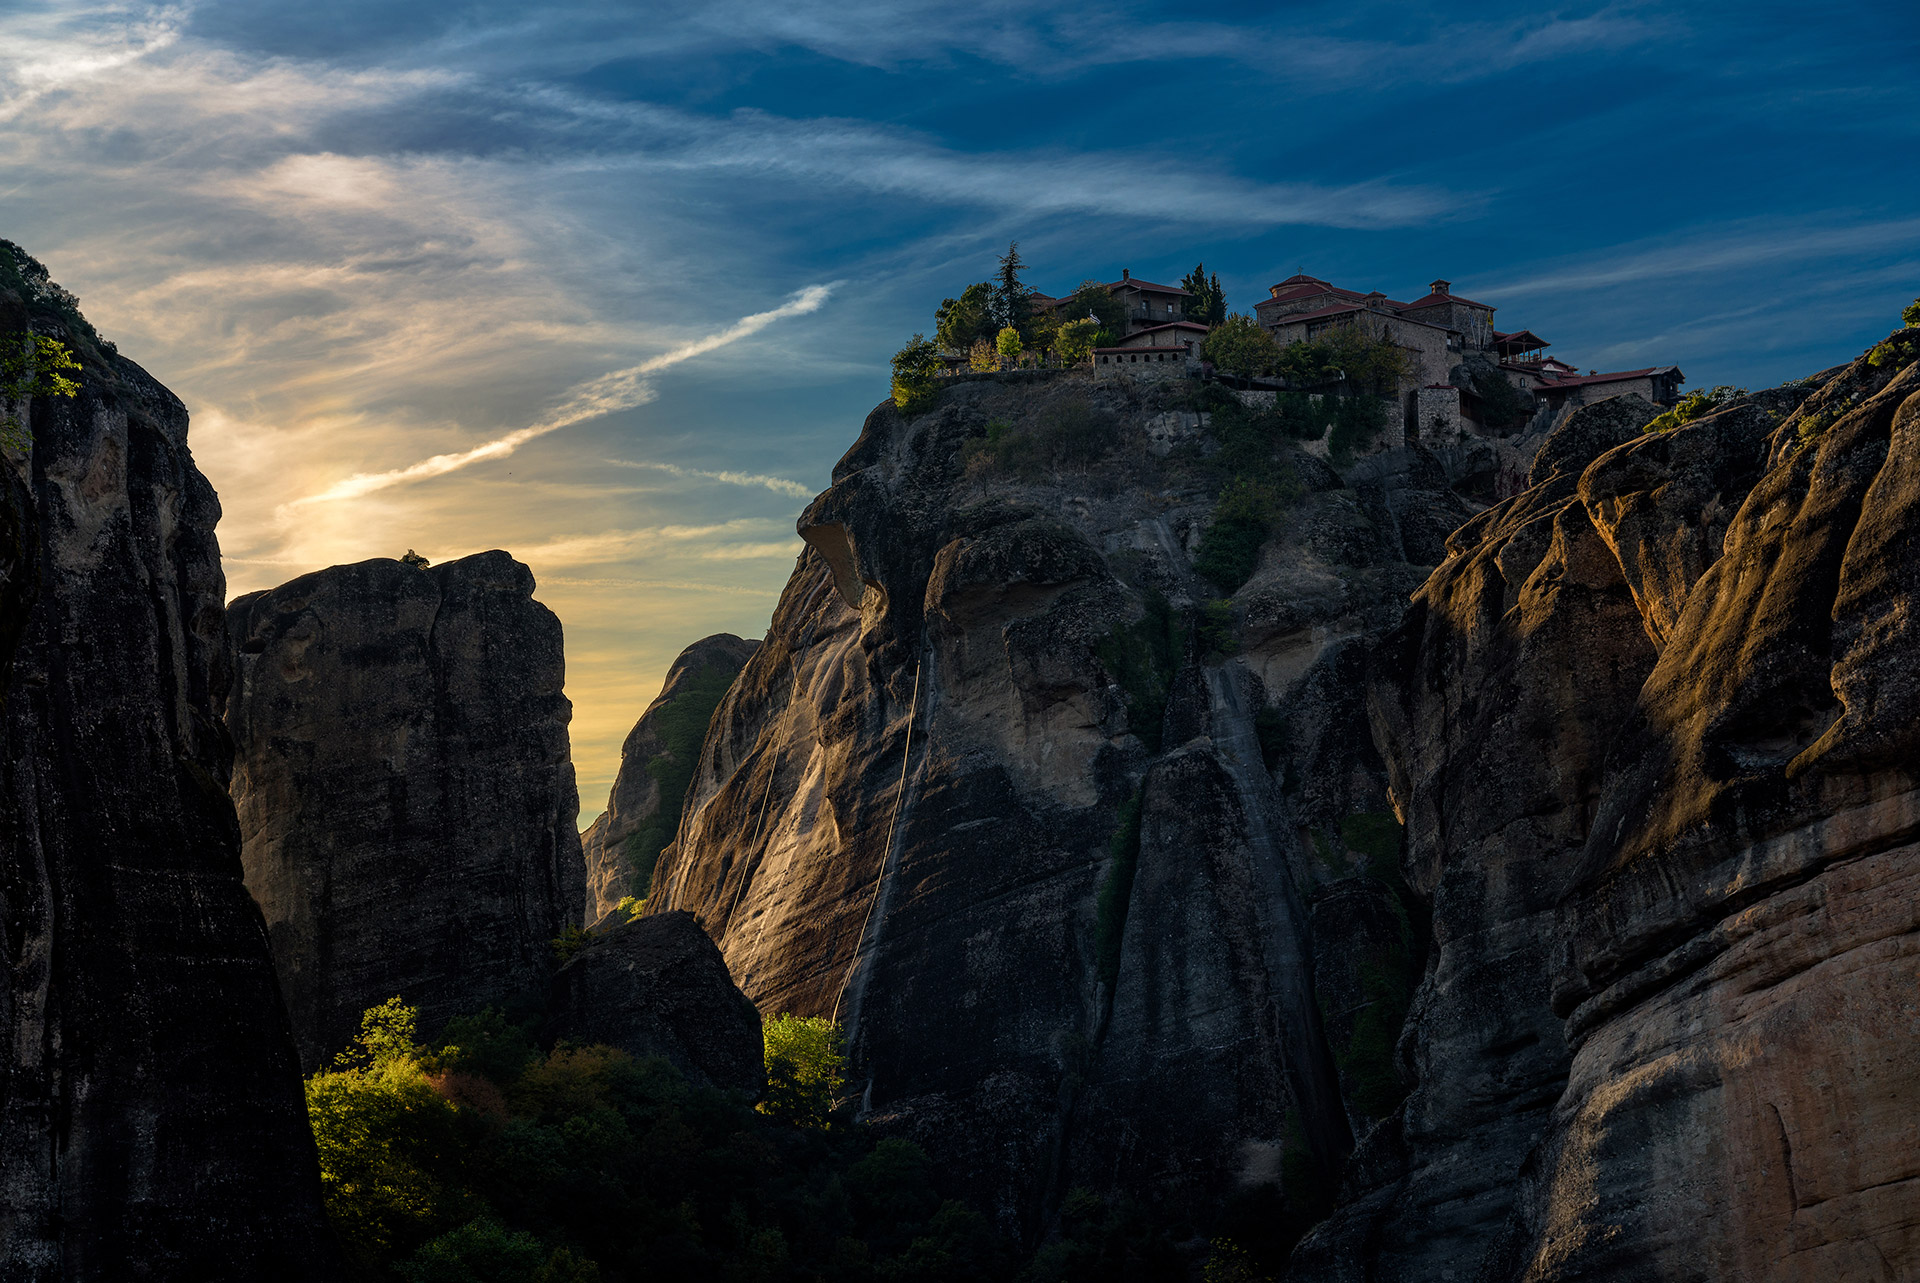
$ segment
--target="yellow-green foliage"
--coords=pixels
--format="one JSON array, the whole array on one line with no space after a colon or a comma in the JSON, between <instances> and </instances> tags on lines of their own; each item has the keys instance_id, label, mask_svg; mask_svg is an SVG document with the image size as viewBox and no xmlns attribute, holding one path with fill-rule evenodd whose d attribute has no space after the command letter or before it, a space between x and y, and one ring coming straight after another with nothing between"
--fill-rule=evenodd
<instances>
[{"instance_id":1,"label":"yellow-green foliage","mask_svg":"<svg viewBox=\"0 0 1920 1283\"><path fill-rule=\"evenodd\" d=\"M932 1278L1008 1283L1015 1269L1010 1247L977 1211L943 1197L927 1154L902 1139L875 1143L860 1127L800 1125L758 1111L734 1094L692 1086L664 1060L636 1061L612 1047L560 1045L545 1054L497 1011L452 1021L436 1048L418 1045L414 1010L395 1000L371 1010L350 1054L307 1081L307 1102L320 1154L327 1210L349 1255L353 1278L378 1283L592 1283L599 1278L757 1280L775 1283L895 1283ZM838 1034L823 1021L773 1022L769 1057L790 1068L793 1080L825 1097L839 1088Z\"/></svg>"},{"instance_id":2,"label":"yellow-green foliage","mask_svg":"<svg viewBox=\"0 0 1920 1283\"><path fill-rule=\"evenodd\" d=\"M28 397L75 397L81 385L65 376L65 372L81 372L81 367L65 344L53 338L29 333L0 334L0 402L8 403ZM23 447L30 438L23 423L7 406L0 406L0 445L15 448Z\"/></svg>"},{"instance_id":3,"label":"yellow-green foliage","mask_svg":"<svg viewBox=\"0 0 1920 1283\"><path fill-rule=\"evenodd\" d=\"M1670 431L1712 413L1734 400L1747 394L1747 389L1721 385L1710 389L1700 389L1690 393L1672 408L1662 413L1646 425L1642 432L1653 433Z\"/></svg>"},{"instance_id":4,"label":"yellow-green foliage","mask_svg":"<svg viewBox=\"0 0 1920 1283\"><path fill-rule=\"evenodd\" d=\"M763 1030L768 1087L759 1107L762 1113L789 1123L809 1127L825 1127L844 1081L845 1056L841 1029L827 1019L783 1014L764 1023Z\"/></svg>"},{"instance_id":5,"label":"yellow-green foliage","mask_svg":"<svg viewBox=\"0 0 1920 1283\"><path fill-rule=\"evenodd\" d=\"M1062 365L1074 366L1086 363L1091 355L1099 329L1098 321L1087 318L1060 324L1053 332L1052 350Z\"/></svg>"},{"instance_id":6,"label":"yellow-green foliage","mask_svg":"<svg viewBox=\"0 0 1920 1283\"><path fill-rule=\"evenodd\" d=\"M1023 350L1023 342L1018 330L1009 326L1001 329L995 337L995 349L1002 362L1010 365L1017 362Z\"/></svg>"},{"instance_id":7,"label":"yellow-green foliage","mask_svg":"<svg viewBox=\"0 0 1920 1283\"><path fill-rule=\"evenodd\" d=\"M396 998L366 1011L360 1036L331 1069L317 1073L306 1081L306 1103L320 1159L323 1195L330 1218L349 1257L363 1269L390 1260L460 1222L477 1209L459 1181L459 1163L447 1161L461 1146L460 1121L454 1106L435 1092L424 1070L414 1036L415 1012Z\"/></svg>"},{"instance_id":8,"label":"yellow-green foliage","mask_svg":"<svg viewBox=\"0 0 1920 1283\"><path fill-rule=\"evenodd\" d=\"M1871 349L1867 358L1870 365L1876 368L1903 367L1920 357L1920 329L1908 328L1894 334Z\"/></svg>"},{"instance_id":9,"label":"yellow-green foliage","mask_svg":"<svg viewBox=\"0 0 1920 1283\"><path fill-rule=\"evenodd\" d=\"M932 406L939 393L940 358L937 347L917 332L892 358L892 398L902 413L910 417L923 413Z\"/></svg>"}]
</instances>

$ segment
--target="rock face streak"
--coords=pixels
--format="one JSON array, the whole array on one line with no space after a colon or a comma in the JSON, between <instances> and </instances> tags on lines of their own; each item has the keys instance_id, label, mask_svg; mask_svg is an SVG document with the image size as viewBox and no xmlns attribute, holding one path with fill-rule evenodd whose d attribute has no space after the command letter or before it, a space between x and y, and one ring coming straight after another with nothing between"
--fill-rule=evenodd
<instances>
[{"instance_id":1,"label":"rock face streak","mask_svg":"<svg viewBox=\"0 0 1920 1283\"><path fill-rule=\"evenodd\" d=\"M0 291L0 331L35 330L71 341L85 368L79 397L24 406L32 441L0 466L0 663L6 702L0 729L0 930L5 970L0 1016L0 1275L10 1280L332 1278L332 1254L289 1029L274 983L264 926L241 881L238 829L226 790L230 754L215 706L225 680L222 577L213 533L219 503L187 452L187 414L179 401L129 360L102 354L58 317Z\"/></svg>"},{"instance_id":2,"label":"rock face streak","mask_svg":"<svg viewBox=\"0 0 1920 1283\"><path fill-rule=\"evenodd\" d=\"M713 718L678 837L655 872L650 910L689 909L716 938L734 975L764 1014L834 1015L848 1028L864 1116L919 1141L995 1200L1004 1225L1032 1229L1069 1184L1151 1192L1171 1208L1202 1207L1229 1189L1279 1182L1283 1154L1301 1148L1337 1164L1353 1126L1314 994L1317 975L1352 978L1355 957L1314 953L1307 928L1322 884L1336 883L1375 903L1337 839L1316 864L1306 826L1384 807L1384 780L1359 708L1328 675L1356 656L1346 643L1386 624L1440 552L1437 536L1467 514L1413 458L1352 489L1322 463L1296 459L1307 492L1223 625L1242 650L1229 659L1191 627L1198 601L1218 593L1195 579L1187 560L1212 496L1162 469L1150 430L1170 417L1130 388L1039 394L966 383L947 391L940 410L907 423L883 405L799 525L808 545L761 644ZM1081 424L1087 416L1115 445L1102 462L1026 483L967 474L961 454L996 415ZM1284 735L1255 733L1282 706L1297 714Z\"/></svg>"},{"instance_id":3,"label":"rock face streak","mask_svg":"<svg viewBox=\"0 0 1920 1283\"><path fill-rule=\"evenodd\" d=\"M1341 1209L1295 1253L1296 1279L1478 1277L1491 1280L1902 1279L1920 1275L1920 1017L1920 778L1920 644L1913 616L1920 569L1920 366L1877 368L1865 360L1664 434L1609 442L1604 404L1578 416L1544 448L1526 491L1466 525L1384 654L1372 706L1408 826L1410 876L1433 893L1435 952L1403 1043L1420 1080L1406 1107L1357 1154Z\"/></svg>"},{"instance_id":4,"label":"rock face streak","mask_svg":"<svg viewBox=\"0 0 1920 1283\"><path fill-rule=\"evenodd\" d=\"M424 569L384 558L324 570L233 602L229 619L235 669L227 717L237 749L233 793L240 817L247 884L265 913L303 1064L310 1070L347 1044L365 1008L397 994L419 1007L424 1027L544 985L552 964L549 942L582 916L584 889L559 620L533 598L528 568L497 550Z\"/></svg>"}]
</instances>

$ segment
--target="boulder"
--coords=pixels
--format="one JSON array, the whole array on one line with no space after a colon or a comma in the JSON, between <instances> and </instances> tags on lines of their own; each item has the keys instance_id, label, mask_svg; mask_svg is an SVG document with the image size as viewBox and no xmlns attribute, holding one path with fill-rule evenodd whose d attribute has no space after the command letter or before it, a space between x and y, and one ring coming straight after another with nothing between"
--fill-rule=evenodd
<instances>
[{"instance_id":1,"label":"boulder","mask_svg":"<svg viewBox=\"0 0 1920 1283\"><path fill-rule=\"evenodd\" d=\"M658 1056L669 1061L695 1083L716 1086L756 1100L766 1087L761 1018L756 1008L734 984L719 951L690 912L669 912L646 916L607 931L582 948L553 976L543 1040L610 1045L639 1058Z\"/></svg>"}]
</instances>

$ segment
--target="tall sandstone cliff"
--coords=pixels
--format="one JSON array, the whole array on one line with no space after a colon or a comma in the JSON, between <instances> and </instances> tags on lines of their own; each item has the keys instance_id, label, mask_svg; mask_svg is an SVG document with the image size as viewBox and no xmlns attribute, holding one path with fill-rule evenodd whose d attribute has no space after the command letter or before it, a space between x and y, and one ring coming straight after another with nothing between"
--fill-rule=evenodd
<instances>
[{"instance_id":1,"label":"tall sandstone cliff","mask_svg":"<svg viewBox=\"0 0 1920 1283\"><path fill-rule=\"evenodd\" d=\"M586 922L591 926L603 922L624 898L646 899L657 859L677 833L684 799L714 710L758 643L727 634L715 634L689 645L671 664L660 693L639 718L623 744L620 766L605 810L582 836L587 882Z\"/></svg>"},{"instance_id":2,"label":"tall sandstone cliff","mask_svg":"<svg viewBox=\"0 0 1920 1283\"><path fill-rule=\"evenodd\" d=\"M994 1205L1004 1227L1036 1234L1071 1185L1148 1196L1172 1216L1201 1212L1235 1190L1277 1189L1284 1169L1305 1174L1287 1197L1304 1207L1316 1166L1337 1167L1357 1131L1393 1105L1360 1088L1377 1067L1351 1054L1365 962L1410 944L1392 870L1398 841L1360 695L1364 641L1392 626L1453 527L1470 514L1425 455L1397 450L1342 478L1324 463L1286 448L1290 500L1260 567L1228 603L1190 565L1227 474L1207 425L1166 391L1067 382L1030 389L974 381L949 388L936 411L908 420L882 405L799 525L808 544L762 642L713 718L678 835L655 872L649 910L695 913L760 1011L836 1017L848 1029L860 1112L872 1125L914 1138ZM1310 924L1323 911L1346 923L1340 948L1316 952ZM1352 999L1323 1014L1315 984ZM994 441L1029 453L996 465Z\"/></svg>"},{"instance_id":3,"label":"tall sandstone cliff","mask_svg":"<svg viewBox=\"0 0 1920 1283\"><path fill-rule=\"evenodd\" d=\"M222 575L213 531L220 505L187 451L187 412L178 400L131 361L109 354L38 265L0 242L0 332L34 331L69 341L85 367L78 397L19 404L32 441L5 454L0 506L0 924L5 973L0 1019L0 1277L21 1281L331 1279L333 1254L288 1023L275 986L264 925L241 880L239 831L225 790L231 755L215 704L225 679Z\"/></svg>"},{"instance_id":4,"label":"tall sandstone cliff","mask_svg":"<svg viewBox=\"0 0 1920 1283\"><path fill-rule=\"evenodd\" d=\"M357 1030L363 1009L397 995L416 1006L428 1031L453 1015L542 990L552 967L550 941L581 920L585 894L559 620L533 598L533 575L505 553L494 550L425 569L385 558L326 569L233 602L228 613L234 668L227 718L237 750L232 792L240 817L247 885L264 910L302 1061L310 1071L342 1049Z\"/></svg>"},{"instance_id":5,"label":"tall sandstone cliff","mask_svg":"<svg viewBox=\"0 0 1920 1283\"><path fill-rule=\"evenodd\" d=\"M1408 825L1408 878L1433 897L1435 950L1401 1045L1418 1083L1404 1108L1355 1155L1340 1209L1295 1252L1294 1279L1475 1278L1500 1281L1690 1279L1902 1279L1920 1276L1920 1018L1920 792L1916 792L1920 648L1912 613L1920 575L1920 372L1908 361L1858 362L1659 435L1630 433L1636 415L1584 412L1541 451L1526 491L1465 525L1381 656L1371 697L1377 730Z\"/></svg>"}]
</instances>

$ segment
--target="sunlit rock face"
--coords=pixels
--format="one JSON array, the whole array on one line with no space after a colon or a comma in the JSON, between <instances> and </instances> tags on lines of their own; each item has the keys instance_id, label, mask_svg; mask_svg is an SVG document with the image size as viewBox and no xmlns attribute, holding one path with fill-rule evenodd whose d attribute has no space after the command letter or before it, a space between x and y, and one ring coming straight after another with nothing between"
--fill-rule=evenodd
<instances>
[{"instance_id":1,"label":"sunlit rock face","mask_svg":"<svg viewBox=\"0 0 1920 1283\"><path fill-rule=\"evenodd\" d=\"M241 880L238 828L225 786L231 757L214 698L224 688L223 581L213 532L220 505L188 453L186 409L133 362L100 352L75 325L0 288L0 332L35 331L70 341L84 366L77 398L14 404L32 430L29 447L7 451L0 486L0 891L5 986L0 1007L0 1277L32 1283L79 1280L319 1279L336 1277L290 1031L274 980L264 925Z\"/></svg>"},{"instance_id":2,"label":"sunlit rock face","mask_svg":"<svg viewBox=\"0 0 1920 1283\"><path fill-rule=\"evenodd\" d=\"M713 718L679 833L655 872L649 909L694 912L759 1010L836 1017L849 1031L857 1105L868 1122L922 1143L1013 1229L1034 1231L1071 1186L1139 1193L1170 1211L1216 1208L1220 1196L1336 1165L1369 1119L1347 1096L1350 1008L1322 1017L1315 979L1352 988L1381 931L1405 948L1394 912L1340 911L1358 930L1335 949L1317 951L1309 927L1328 887L1387 905L1398 839L1350 670L1369 639L1393 624L1449 529L1470 513L1422 457L1376 458L1349 484L1324 463L1294 454L1295 493L1251 580L1207 615L1200 604L1221 594L1190 567L1221 478L1206 472L1204 432L1172 445L1151 435L1172 390L973 382L948 388L937 410L909 421L883 405L799 523L808 545L762 642ZM993 420L1060 446L1021 480L979 462Z\"/></svg>"},{"instance_id":3,"label":"sunlit rock face","mask_svg":"<svg viewBox=\"0 0 1920 1283\"><path fill-rule=\"evenodd\" d=\"M622 745L621 764L604 811L582 836L587 886L586 922L591 926L604 922L624 898L646 899L660 852L672 841L678 828L681 801L691 780L712 713L758 643L718 633L687 646L669 668L661 692L640 717Z\"/></svg>"},{"instance_id":4,"label":"sunlit rock face","mask_svg":"<svg viewBox=\"0 0 1920 1283\"><path fill-rule=\"evenodd\" d=\"M1374 718L1407 822L1409 877L1434 889L1434 955L1402 1044L1418 1082L1403 1111L1358 1154L1339 1210L1296 1251L1292 1277L1529 1280L1905 1278L1920 1272L1920 1078L1920 937L1916 706L1920 668L1912 613L1920 572L1920 368L1863 361L1660 435L1584 443L1512 500L1464 527L1375 670Z\"/></svg>"},{"instance_id":5,"label":"sunlit rock face","mask_svg":"<svg viewBox=\"0 0 1920 1283\"><path fill-rule=\"evenodd\" d=\"M234 667L227 719L237 751L232 792L240 817L247 885L264 911L303 1063L310 1071L343 1048L357 1031L363 1009L397 995L418 1007L426 1031L451 1016L541 990L552 967L551 941L582 918L585 890L569 744L560 623L533 595L532 573L505 553L494 550L425 569L385 558L330 568L233 602L228 617Z\"/></svg>"}]
</instances>

